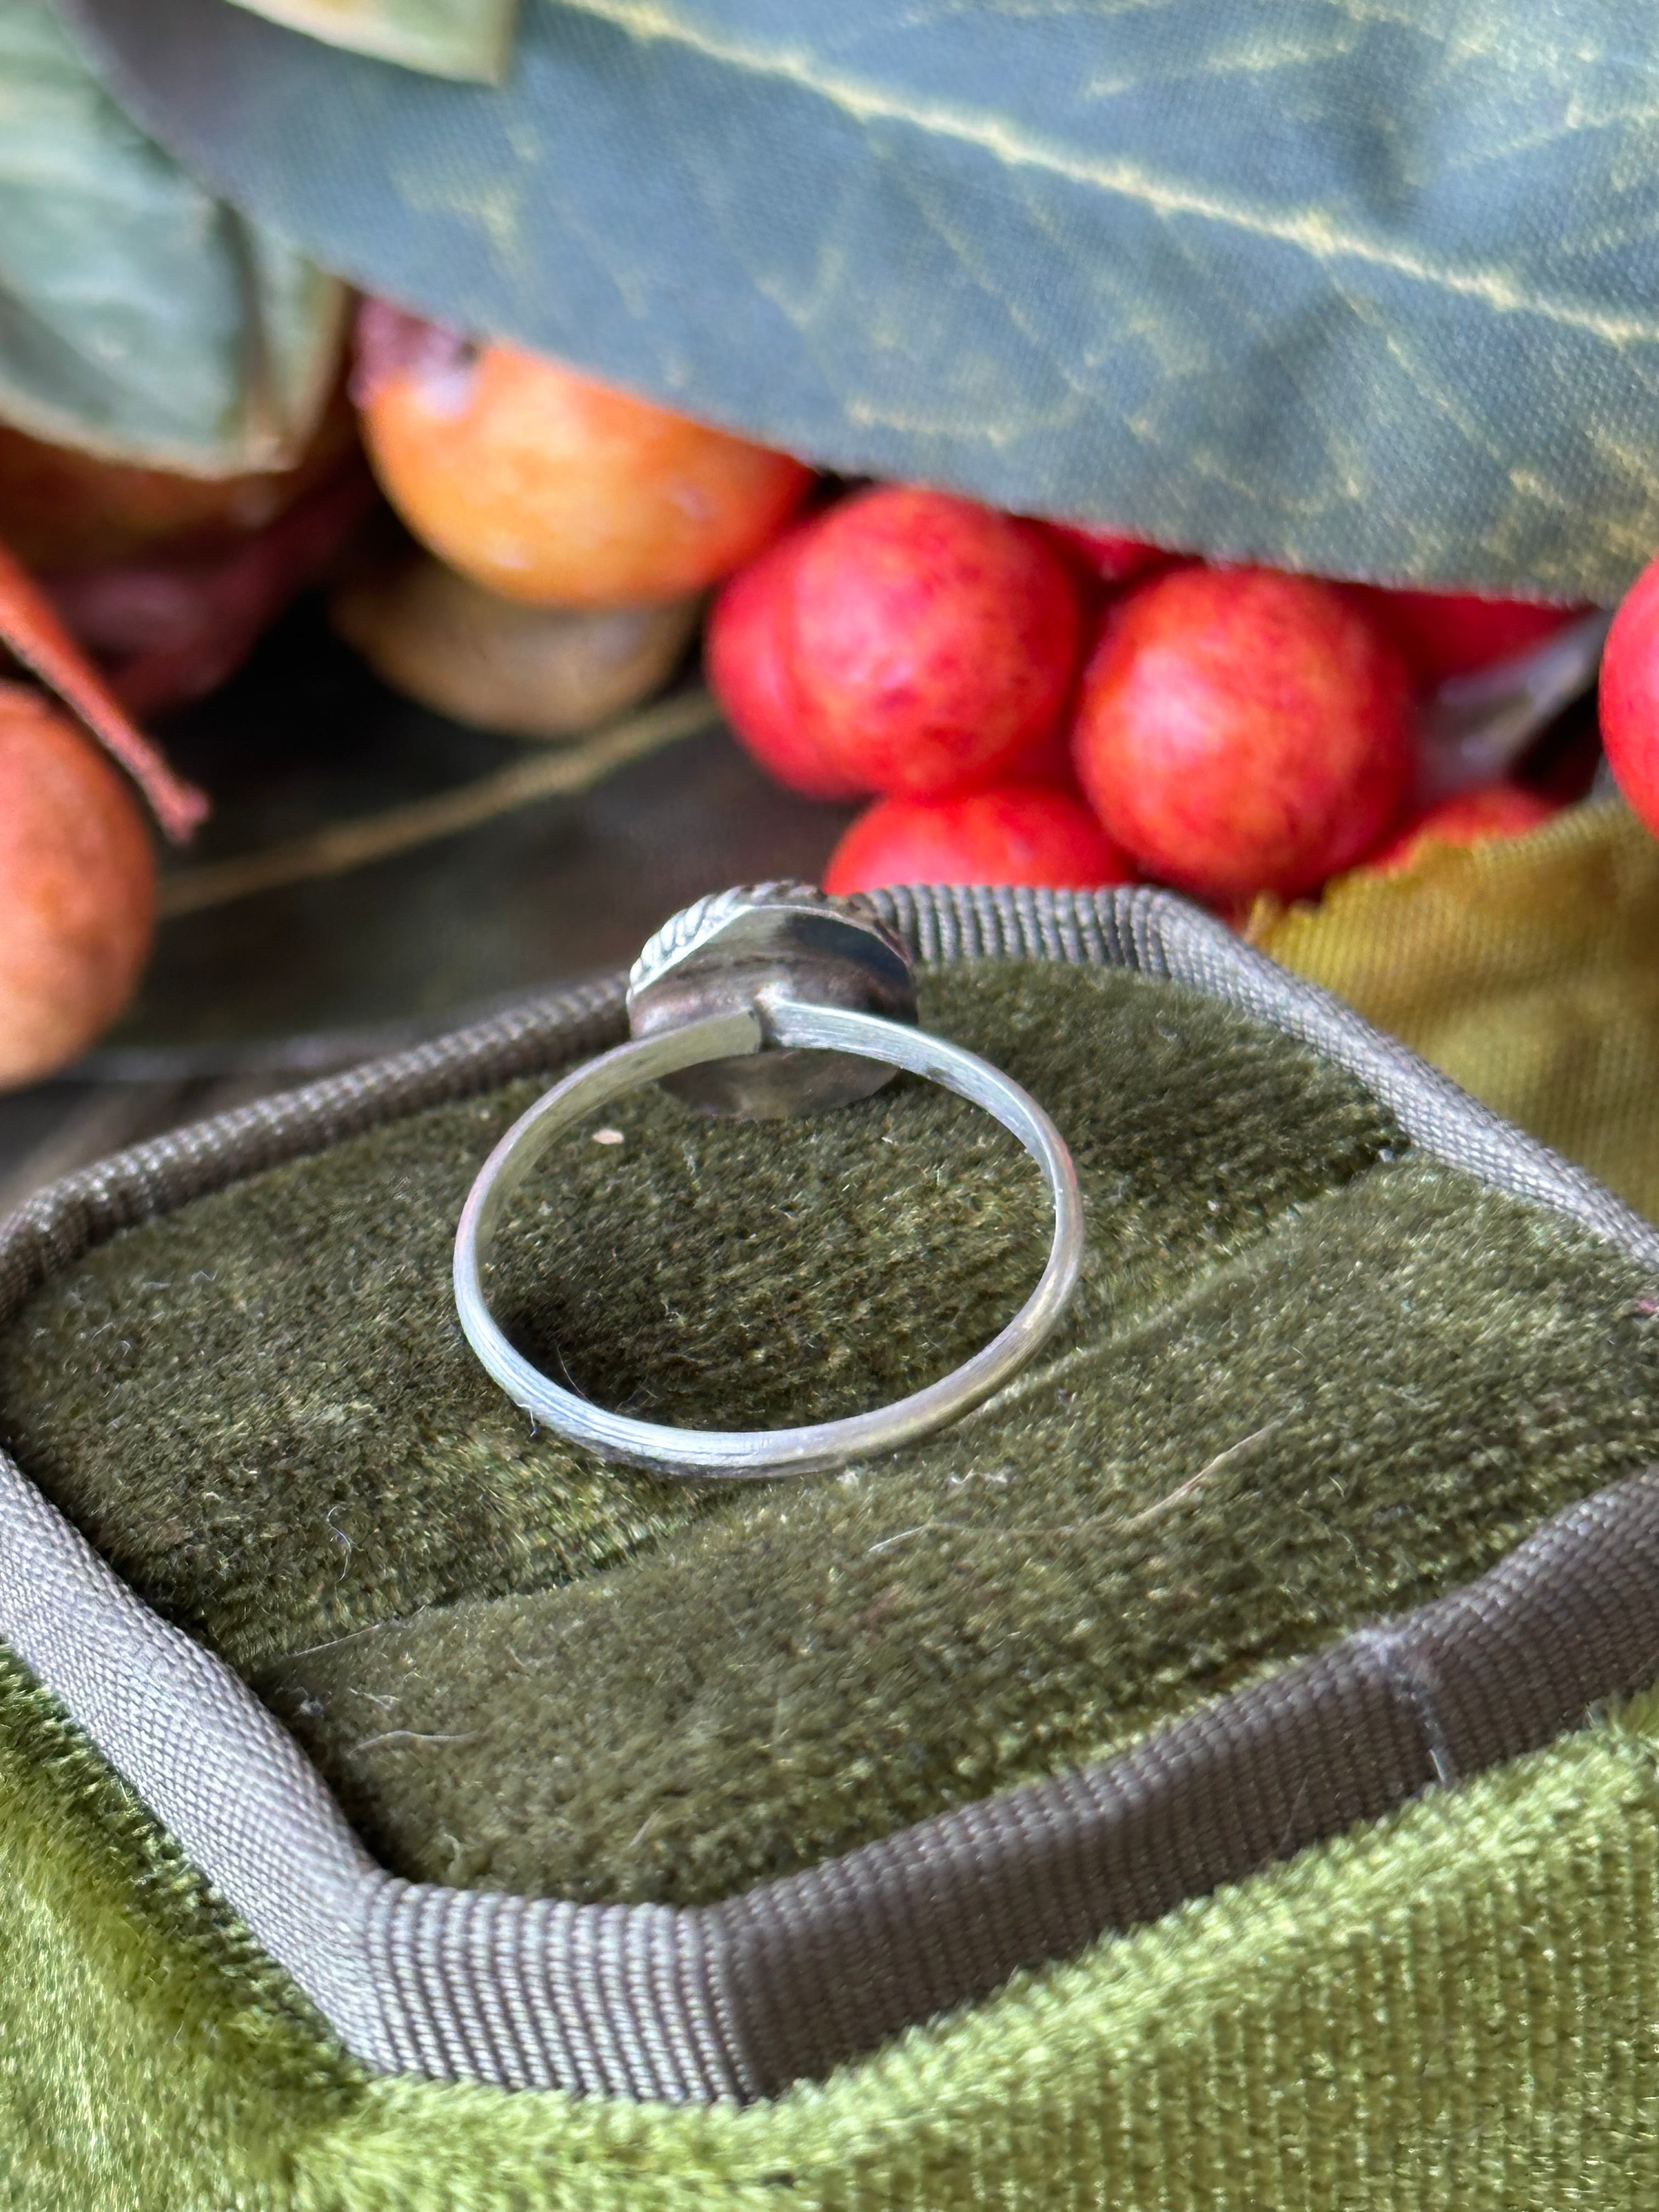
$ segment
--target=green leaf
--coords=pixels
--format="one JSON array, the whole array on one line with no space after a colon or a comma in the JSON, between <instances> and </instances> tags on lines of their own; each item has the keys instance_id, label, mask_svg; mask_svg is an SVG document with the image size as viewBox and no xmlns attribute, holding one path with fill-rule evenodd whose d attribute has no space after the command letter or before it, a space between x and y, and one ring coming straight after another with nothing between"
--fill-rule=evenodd
<instances>
[{"instance_id":1,"label":"green leaf","mask_svg":"<svg viewBox=\"0 0 1659 2212\"><path fill-rule=\"evenodd\" d=\"M511 54L516 0L237 0L255 13L334 46L442 76L496 83L505 75Z\"/></svg>"},{"instance_id":2,"label":"green leaf","mask_svg":"<svg viewBox=\"0 0 1659 2212\"><path fill-rule=\"evenodd\" d=\"M94 76L44 0L0 0L0 417L40 438L126 460L210 477L280 466L295 459L312 432L337 370L343 301L342 286L294 249L233 211L129 120Z\"/></svg>"},{"instance_id":3,"label":"green leaf","mask_svg":"<svg viewBox=\"0 0 1659 2212\"><path fill-rule=\"evenodd\" d=\"M956 484L999 504L1106 522L1183 546L1340 574L1611 599L1659 543L1659 9L1636 0L531 0L509 82L498 91L441 82L323 48L218 0L64 0L132 110L234 199L359 282L465 327L508 337L837 468Z\"/></svg>"}]
</instances>

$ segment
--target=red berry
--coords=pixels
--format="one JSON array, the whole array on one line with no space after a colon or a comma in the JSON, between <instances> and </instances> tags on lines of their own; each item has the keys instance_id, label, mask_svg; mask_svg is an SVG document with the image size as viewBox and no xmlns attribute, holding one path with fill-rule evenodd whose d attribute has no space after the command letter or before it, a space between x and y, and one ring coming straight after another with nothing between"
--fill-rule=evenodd
<instances>
[{"instance_id":1,"label":"red berry","mask_svg":"<svg viewBox=\"0 0 1659 2212\"><path fill-rule=\"evenodd\" d=\"M1360 586L1349 587L1351 595L1398 651L1416 685L1428 690L1453 677L1472 673L1537 645L1587 610L1474 595Z\"/></svg>"},{"instance_id":2,"label":"red berry","mask_svg":"<svg viewBox=\"0 0 1659 2212\"><path fill-rule=\"evenodd\" d=\"M797 528L727 582L714 602L705 635L704 659L708 680L733 732L757 763L777 781L815 799L843 799L859 796L867 787L852 780L828 761L808 726L793 679L789 647L793 584L796 559L807 531Z\"/></svg>"},{"instance_id":3,"label":"red berry","mask_svg":"<svg viewBox=\"0 0 1659 2212\"><path fill-rule=\"evenodd\" d=\"M1058 789L1075 798L1081 797L1073 757L1070 729L1066 721L1062 719L1046 737L1021 755L1016 775L1019 783L1039 785Z\"/></svg>"},{"instance_id":4,"label":"red berry","mask_svg":"<svg viewBox=\"0 0 1659 2212\"><path fill-rule=\"evenodd\" d=\"M850 782L909 797L933 797L1019 774L1066 711L1081 646L1078 592L1066 565L1037 527L942 493L883 486L854 495L806 527L794 569L792 667L795 685L815 740Z\"/></svg>"},{"instance_id":5,"label":"red berry","mask_svg":"<svg viewBox=\"0 0 1659 2212\"><path fill-rule=\"evenodd\" d=\"M1088 888L1133 881L1134 870L1112 847L1085 806L1061 791L1008 782L931 800L886 798L870 808L847 830L825 870L824 890L840 894L893 883L985 884Z\"/></svg>"},{"instance_id":6,"label":"red berry","mask_svg":"<svg viewBox=\"0 0 1659 2212\"><path fill-rule=\"evenodd\" d=\"M1445 799L1415 819L1361 863L1364 872L1390 876L1407 871L1427 844L1437 843L1466 847L1528 833L1561 811L1558 804L1516 785L1498 784L1462 793Z\"/></svg>"},{"instance_id":7,"label":"red berry","mask_svg":"<svg viewBox=\"0 0 1659 2212\"><path fill-rule=\"evenodd\" d=\"M1080 780L1108 834L1146 872L1222 905L1260 889L1294 895L1351 863L1376 842L1398 807L1413 763L1407 686L1397 657L1334 588L1312 580L1262 569L1212 569L1180 568L1143 586L1112 611L1085 677L1073 747Z\"/></svg>"},{"instance_id":8,"label":"red berry","mask_svg":"<svg viewBox=\"0 0 1659 2212\"><path fill-rule=\"evenodd\" d=\"M1657 560L1643 572L1615 613L1605 646L1600 680L1600 726L1607 763L1626 799L1648 828L1659 836L1659 563Z\"/></svg>"},{"instance_id":9,"label":"red berry","mask_svg":"<svg viewBox=\"0 0 1659 2212\"><path fill-rule=\"evenodd\" d=\"M1166 566L1176 557L1158 546L1137 538L1066 524L1048 523L1048 532L1076 558L1089 574L1110 585L1120 584L1158 567Z\"/></svg>"}]
</instances>

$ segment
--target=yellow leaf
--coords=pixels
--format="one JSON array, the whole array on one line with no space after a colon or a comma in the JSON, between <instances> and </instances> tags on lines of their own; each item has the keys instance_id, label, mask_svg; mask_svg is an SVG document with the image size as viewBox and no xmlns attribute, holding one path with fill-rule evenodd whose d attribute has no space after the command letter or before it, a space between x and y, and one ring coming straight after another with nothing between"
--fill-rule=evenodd
<instances>
[{"instance_id":1,"label":"yellow leaf","mask_svg":"<svg viewBox=\"0 0 1659 2212\"><path fill-rule=\"evenodd\" d=\"M1400 877L1347 876L1329 888L1318 905L1258 904L1248 935L1283 965L1329 988L1513 1121L1591 1170L1628 1201L1659 1219L1659 845L1620 804L1577 807L1530 835L1469 848L1432 845Z\"/></svg>"}]
</instances>

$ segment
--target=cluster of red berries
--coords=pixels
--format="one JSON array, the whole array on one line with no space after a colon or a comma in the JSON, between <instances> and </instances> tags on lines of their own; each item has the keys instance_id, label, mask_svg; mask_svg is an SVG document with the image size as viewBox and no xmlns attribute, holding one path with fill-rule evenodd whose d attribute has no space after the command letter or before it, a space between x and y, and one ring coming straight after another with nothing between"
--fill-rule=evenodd
<instances>
[{"instance_id":1,"label":"cluster of red berries","mask_svg":"<svg viewBox=\"0 0 1659 2212\"><path fill-rule=\"evenodd\" d=\"M824 878L836 891L907 880L1093 886L1145 878L1176 886L1237 917L1261 890L1291 897L1356 865L1375 872L1405 866L1426 837L1462 843L1532 828L1554 808L1515 784L1490 785L1422 811L1417 706L1437 684L1532 647L1574 611L1515 602L1334 584L1261 568L1206 565L1128 538L1018 519L928 489L882 485L833 500L806 464L501 343L469 339L374 301L362 311L353 390L364 449L389 500L427 550L380 595L379 667L439 710L533 735L568 734L571 687L595 719L640 701L668 677L707 590L719 587L706 641L709 677L740 739L781 781L821 798L875 799L842 840ZM137 759L143 744L122 718L194 696L224 678L285 599L337 550L363 502L349 413L338 407L293 471L208 485L49 446L0 424L0 631L31 669L80 667L64 695ZM0 1089L63 1066L120 1009L143 968L156 910L154 856L132 791L37 689L11 681L0 701ZM1638 582L1611 629L1602 679L1602 726L1608 762L1633 807L1659 835L1659 564ZM108 670L112 694L77 654L58 617Z\"/></svg>"},{"instance_id":2,"label":"cluster of red berries","mask_svg":"<svg viewBox=\"0 0 1659 2212\"><path fill-rule=\"evenodd\" d=\"M1233 911L1263 890L1294 896L1358 862L1395 867L1425 835L1461 841L1532 827L1554 810L1541 797L1504 785L1410 820L1416 763L1413 691L1526 647L1569 617L1567 611L1510 602L1347 587L1272 570L1180 562L1139 541L1019 520L933 490L886 485L854 493L801 521L723 586L707 633L708 677L735 731L756 758L786 785L821 798L878 795L841 842L824 878L832 891L921 880L1096 886L1151 878Z\"/></svg>"},{"instance_id":3,"label":"cluster of red berries","mask_svg":"<svg viewBox=\"0 0 1659 2212\"><path fill-rule=\"evenodd\" d=\"M825 879L833 890L909 879L1098 885L1145 878L1176 886L1234 915L1262 890L1294 896L1346 867L1397 866L1401 831L1462 841L1531 827L1552 810L1545 799L1503 785L1414 822L1420 800L1414 691L1527 647L1565 618L1564 611L1518 603L1338 586L1284 573L1180 560L1133 539L1022 520L931 489L880 485L816 507L812 473L800 463L497 344L477 347L376 302L362 319L356 386L368 449L384 487L419 538L490 593L559 609L653 604L720 584L706 640L709 678L742 742L781 781L815 797L876 799L833 855Z\"/></svg>"}]
</instances>

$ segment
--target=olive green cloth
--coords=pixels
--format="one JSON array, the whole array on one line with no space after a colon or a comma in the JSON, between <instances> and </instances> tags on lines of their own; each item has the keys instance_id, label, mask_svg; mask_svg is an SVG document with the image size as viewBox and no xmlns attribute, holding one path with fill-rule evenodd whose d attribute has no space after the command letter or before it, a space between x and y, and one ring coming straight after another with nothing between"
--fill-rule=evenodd
<instances>
[{"instance_id":1,"label":"olive green cloth","mask_svg":"<svg viewBox=\"0 0 1659 2212\"><path fill-rule=\"evenodd\" d=\"M1107 972L998 964L931 980L925 1018L994 1056L1046 1102L1076 1150L1091 1220L1086 1278L1067 1334L1012 1390L923 1449L836 1480L719 1490L598 1470L527 1425L476 1369L449 1316L447 1250L475 1164L530 1088L398 1123L125 1233L46 1285L0 1342L0 1408L16 1456L145 1595L240 1665L309 1748L386 1863L415 1878L597 1899L703 1901L817 1861L952 1805L1090 1758L1365 1619L1420 1601L1476 1575L1559 1505L1659 1456L1659 1330L1650 1277L1571 1224L1416 1158L1351 1076L1178 988ZM655 1093L630 1101L553 1159L509 1220L498 1304L545 1365L657 1418L757 1423L833 1413L918 1385L984 1340L1030 1285L1047 1230L1035 1171L994 1124L931 1087L904 1083L861 1107L797 1125L711 1124Z\"/></svg>"},{"instance_id":2,"label":"olive green cloth","mask_svg":"<svg viewBox=\"0 0 1659 2212\"><path fill-rule=\"evenodd\" d=\"M1659 1218L1659 842L1621 802L1575 806L1530 834L1468 847L1430 843L1402 873L1377 877L1360 869L1329 885L1318 902L1257 902L1249 936L1285 966L1340 994L1370 1021L1401 1038L1500 1114L1582 1164L1652 1220Z\"/></svg>"}]
</instances>

